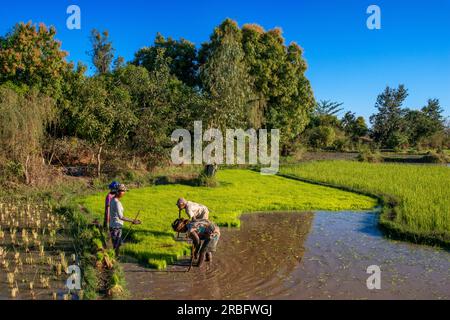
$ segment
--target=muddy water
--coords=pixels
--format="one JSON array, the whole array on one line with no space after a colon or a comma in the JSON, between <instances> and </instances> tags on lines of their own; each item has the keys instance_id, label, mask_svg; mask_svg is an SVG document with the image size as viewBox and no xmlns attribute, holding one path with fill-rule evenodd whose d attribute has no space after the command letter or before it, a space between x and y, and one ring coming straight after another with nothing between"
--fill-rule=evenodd
<instances>
[{"instance_id":1,"label":"muddy water","mask_svg":"<svg viewBox=\"0 0 450 320\"><path fill-rule=\"evenodd\" d=\"M152 271L131 263L124 264L129 289L134 299L404 299L450 299L450 252L401 242L393 242L383 237L377 227L377 213L333 212L317 212L313 213L267 213L243 215L240 229L222 229L222 238L213 262L202 269L194 268L187 274L188 258L168 268L167 272ZM381 289L368 290L366 281L369 276L366 272L369 265L379 265L381 272Z\"/></svg>"}]
</instances>

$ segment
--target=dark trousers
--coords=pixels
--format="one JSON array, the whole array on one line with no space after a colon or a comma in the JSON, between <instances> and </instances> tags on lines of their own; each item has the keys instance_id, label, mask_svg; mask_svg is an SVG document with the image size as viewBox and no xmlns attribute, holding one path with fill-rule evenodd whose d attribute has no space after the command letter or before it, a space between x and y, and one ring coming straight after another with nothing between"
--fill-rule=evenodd
<instances>
[{"instance_id":1,"label":"dark trousers","mask_svg":"<svg viewBox=\"0 0 450 320\"><path fill-rule=\"evenodd\" d=\"M113 248L117 251L120 247L122 244L122 228L110 228L110 232L111 238L113 244Z\"/></svg>"}]
</instances>

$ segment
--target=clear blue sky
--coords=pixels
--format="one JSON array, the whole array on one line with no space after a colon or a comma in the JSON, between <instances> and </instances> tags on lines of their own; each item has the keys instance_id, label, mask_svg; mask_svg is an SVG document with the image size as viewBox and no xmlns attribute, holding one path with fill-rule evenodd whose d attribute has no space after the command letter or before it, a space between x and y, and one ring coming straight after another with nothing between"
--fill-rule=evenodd
<instances>
[{"instance_id":1,"label":"clear blue sky","mask_svg":"<svg viewBox=\"0 0 450 320\"><path fill-rule=\"evenodd\" d=\"M309 67L307 73L313 87L316 99L344 102L344 107L366 117L375 112L374 106L376 97L387 85L394 86L403 83L411 91L405 106L415 108L423 106L428 98L440 98L446 116L450 116L450 0L421 1L417 0L339 0L331 1L297 0L259 1L253 0L229 1L203 0L181 1L158 1L130 0L126 1L84 0L27 1L19 0L2 3L0 9L0 34L6 34L16 22L23 21L43 22L56 27L58 31L57 38L62 41L62 48L70 52L69 59L90 64L86 52L89 48L89 33L92 28L109 30L117 53L130 60L138 48L151 44L157 32L176 38L183 37L198 45L207 40L214 27L227 17L234 19L241 25L245 23L257 23L268 29L281 26L286 42L295 41L303 47ZM69 31L66 27L66 9L71 4L79 5L81 9L82 30ZM369 30L366 26L366 8L374 3L381 8L381 30Z\"/></svg>"}]
</instances>

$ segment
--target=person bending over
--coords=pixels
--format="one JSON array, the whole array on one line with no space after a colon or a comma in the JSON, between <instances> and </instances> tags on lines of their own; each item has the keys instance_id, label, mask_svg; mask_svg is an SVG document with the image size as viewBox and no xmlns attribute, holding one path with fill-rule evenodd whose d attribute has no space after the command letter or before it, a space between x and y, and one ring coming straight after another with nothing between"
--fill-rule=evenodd
<instances>
[{"instance_id":1,"label":"person bending over","mask_svg":"<svg viewBox=\"0 0 450 320\"><path fill-rule=\"evenodd\" d=\"M216 252L217 245L220 238L220 228L214 223L206 219L190 221L186 219L179 218L172 223L173 231L187 233L188 238L192 239L194 247L193 257L198 260L197 266L201 267L204 261L212 262L212 256L213 252Z\"/></svg>"},{"instance_id":2,"label":"person bending over","mask_svg":"<svg viewBox=\"0 0 450 320\"><path fill-rule=\"evenodd\" d=\"M196 220L209 219L209 212L208 208L204 205L196 203L191 201L187 201L183 198L179 198L176 204L178 208L180 213L184 209L186 213L189 217L192 220Z\"/></svg>"}]
</instances>

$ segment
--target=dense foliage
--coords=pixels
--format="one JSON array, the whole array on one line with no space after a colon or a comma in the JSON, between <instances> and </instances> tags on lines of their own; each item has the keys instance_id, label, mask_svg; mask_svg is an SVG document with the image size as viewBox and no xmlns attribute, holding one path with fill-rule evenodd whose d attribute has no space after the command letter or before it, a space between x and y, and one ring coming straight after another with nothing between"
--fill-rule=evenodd
<instances>
[{"instance_id":1,"label":"dense foliage","mask_svg":"<svg viewBox=\"0 0 450 320\"><path fill-rule=\"evenodd\" d=\"M305 145L311 148L343 151L360 149L363 144L376 148L400 149L405 148L444 149L449 147L450 142L448 125L442 115L443 111L437 99L430 99L422 109L406 109L401 107L409 92L401 85L397 89L387 88L375 101L378 112L371 117L372 129L368 128L363 118L349 111L340 119L340 114L344 109L343 104L328 100L316 103L311 86L305 75L307 67L302 48L296 43L286 44L280 29L266 30L254 23L241 26L228 18L214 29L208 41L197 46L185 39L174 40L158 34L152 44L137 51L133 60L127 63L116 53L107 31L92 30L90 39L92 48L86 52L91 58L94 71L90 77L86 75L87 67L81 64L76 66L66 61L67 53L61 50L61 43L55 39L56 30L43 24L21 23L0 39L0 103L2 114L0 133L1 161L0 169L3 176L17 176L6 181L23 181L29 184L37 182L42 167L47 165L86 166L91 174L120 174L130 169L148 169L168 161L173 142L169 139L174 129L183 128L192 131L194 121L203 121L203 128L281 129L281 155L291 155Z\"/></svg>"},{"instance_id":2,"label":"dense foliage","mask_svg":"<svg viewBox=\"0 0 450 320\"><path fill-rule=\"evenodd\" d=\"M91 76L85 76L86 67L80 64L76 68L65 60L67 54L55 38L56 30L40 23L39 27L31 23L16 25L11 32L0 39L0 84L2 91L2 108L7 116L2 118L2 149L7 158L17 164L17 173L26 172L31 154L41 163L71 165L69 159L77 158L76 163L91 166L91 172L99 175L108 171L120 158L125 163L148 168L167 160L173 145L170 139L171 132L178 128L192 129L194 120L204 121L204 127L230 128L281 129L283 150L287 153L308 122L314 103L313 93L305 76L306 66L300 47L295 44L286 45L279 29L267 31L256 25L240 27L233 21L228 19L214 29L209 40L198 47L185 39L175 40L158 34L153 44L137 51L133 61L124 64L122 57L116 57L114 48L107 31L92 30L90 38L92 49L87 51L96 72ZM16 140L7 141L10 136L18 137L8 121L14 121L22 111L24 116L14 128L18 131L32 127L36 137L29 140L30 147L9 152ZM71 150L78 151L78 155L67 155ZM34 182L26 177L27 184ZM28 115L37 114L34 119ZM85 146L84 152L79 152Z\"/></svg>"}]
</instances>

